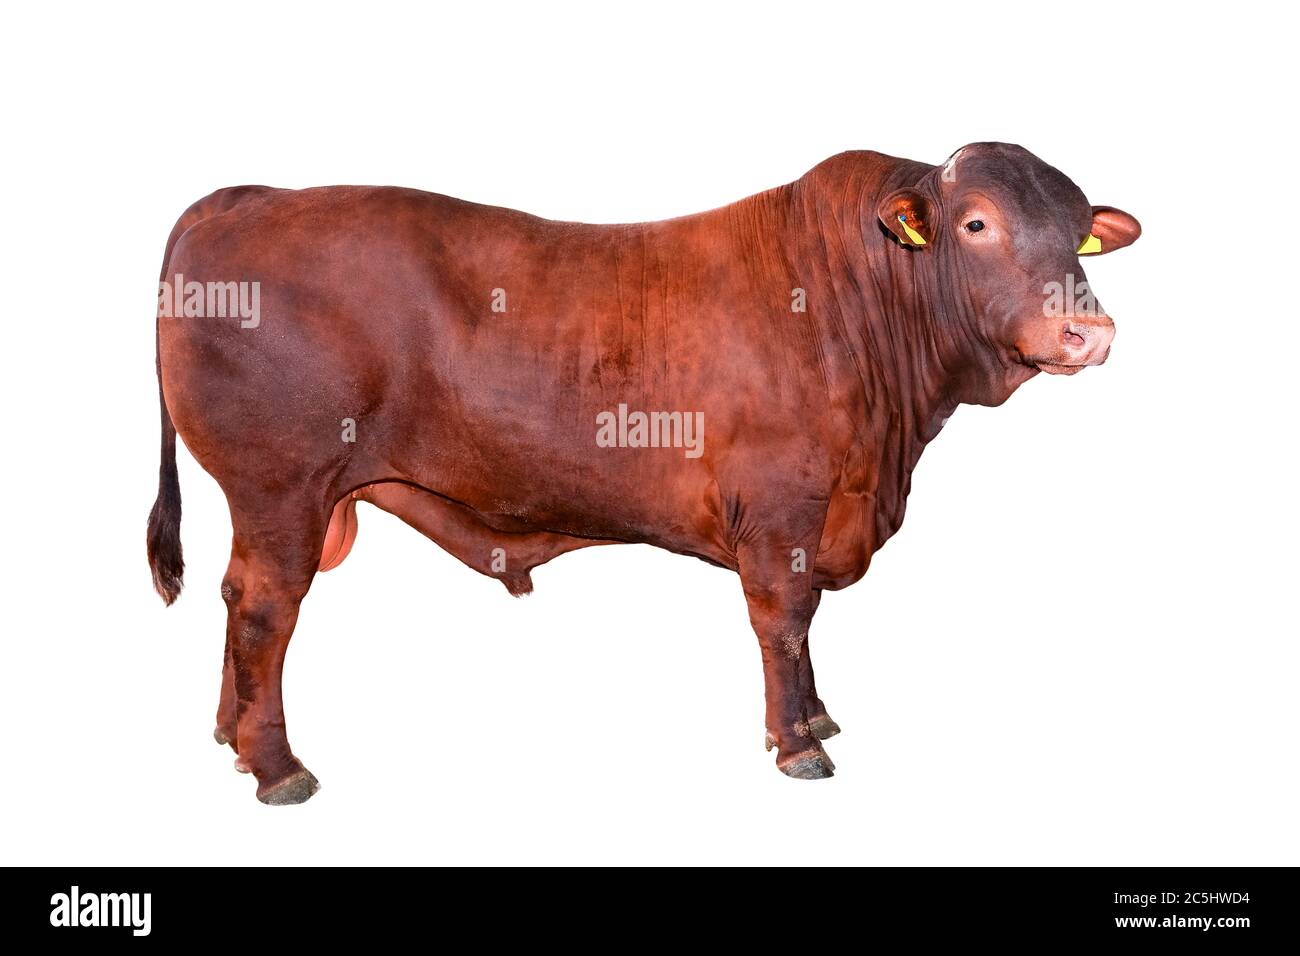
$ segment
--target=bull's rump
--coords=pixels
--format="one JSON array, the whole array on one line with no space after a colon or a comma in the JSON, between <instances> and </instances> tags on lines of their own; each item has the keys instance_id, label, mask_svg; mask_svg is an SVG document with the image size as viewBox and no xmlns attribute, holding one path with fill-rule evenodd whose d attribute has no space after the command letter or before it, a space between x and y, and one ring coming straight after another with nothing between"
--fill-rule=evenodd
<instances>
[{"instance_id":1,"label":"bull's rump","mask_svg":"<svg viewBox=\"0 0 1300 956\"><path fill-rule=\"evenodd\" d=\"M163 319L159 330L164 390L177 429L203 465L230 491L267 482L266 462L274 462L278 482L327 483L333 493L387 477L412 481L503 520L578 534L639 540L698 534L696 515L716 497L715 477L751 441L771 449L770 435L792 428L781 416L782 375L804 366L799 357L772 352L783 341L760 331L779 302L779 286L756 297L752 274L736 266L715 215L622 227L560 223L411 190L363 186L266 193L190 228L175 246L166 272L192 281L258 281L262 315L255 329L227 319ZM597 416L623 404L629 411L704 414L703 454L689 458L685 448L600 447ZM356 421L356 442L341 440L347 418Z\"/></svg>"}]
</instances>

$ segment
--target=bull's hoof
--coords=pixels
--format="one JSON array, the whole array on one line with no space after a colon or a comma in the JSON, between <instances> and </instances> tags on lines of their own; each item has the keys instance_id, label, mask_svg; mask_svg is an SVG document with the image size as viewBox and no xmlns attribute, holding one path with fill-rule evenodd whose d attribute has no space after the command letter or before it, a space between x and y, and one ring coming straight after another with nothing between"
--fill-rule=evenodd
<instances>
[{"instance_id":1,"label":"bull's hoof","mask_svg":"<svg viewBox=\"0 0 1300 956\"><path fill-rule=\"evenodd\" d=\"M819 749L806 751L796 754L789 758L778 761L778 768L786 775L796 779L821 779L833 776L834 766L827 754Z\"/></svg>"},{"instance_id":2,"label":"bull's hoof","mask_svg":"<svg viewBox=\"0 0 1300 956\"><path fill-rule=\"evenodd\" d=\"M825 740L840 733L841 729L834 720L824 714L812 719L809 726L813 736L820 740Z\"/></svg>"},{"instance_id":3,"label":"bull's hoof","mask_svg":"<svg viewBox=\"0 0 1300 956\"><path fill-rule=\"evenodd\" d=\"M252 768L246 763L242 757L237 757L233 765L235 770L240 773L250 773Z\"/></svg>"},{"instance_id":4,"label":"bull's hoof","mask_svg":"<svg viewBox=\"0 0 1300 956\"><path fill-rule=\"evenodd\" d=\"M304 803L320 789L320 784L310 771L304 769L270 786L258 786L257 799L267 805L291 805Z\"/></svg>"},{"instance_id":5,"label":"bull's hoof","mask_svg":"<svg viewBox=\"0 0 1300 956\"><path fill-rule=\"evenodd\" d=\"M213 732L213 737L218 745L225 745L230 744L233 748L233 738L224 733L220 727L216 727Z\"/></svg>"}]
</instances>

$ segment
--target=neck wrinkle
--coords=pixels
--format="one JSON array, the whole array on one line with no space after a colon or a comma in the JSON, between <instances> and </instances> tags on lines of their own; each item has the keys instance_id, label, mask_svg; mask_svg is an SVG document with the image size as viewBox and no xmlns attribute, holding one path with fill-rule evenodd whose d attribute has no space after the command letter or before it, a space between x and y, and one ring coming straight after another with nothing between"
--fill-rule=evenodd
<instances>
[{"instance_id":1,"label":"neck wrinkle","mask_svg":"<svg viewBox=\"0 0 1300 956\"><path fill-rule=\"evenodd\" d=\"M860 435L897 446L896 466L907 473L957 403L952 396L956 363L945 357L933 250L909 250L888 239L878 225L876 211L879 201L891 190L916 183L930 167L875 154L849 153L827 160L792 186L794 252L789 256L809 283L809 306L826 354L842 358L831 363L832 381L828 383L837 398L856 397L853 425ZM869 435L882 429L893 434Z\"/></svg>"}]
</instances>

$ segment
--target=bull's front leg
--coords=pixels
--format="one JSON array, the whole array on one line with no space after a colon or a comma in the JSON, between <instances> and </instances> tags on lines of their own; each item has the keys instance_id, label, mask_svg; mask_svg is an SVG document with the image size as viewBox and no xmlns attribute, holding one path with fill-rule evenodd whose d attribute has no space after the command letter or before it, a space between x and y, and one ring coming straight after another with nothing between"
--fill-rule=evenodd
<instances>
[{"instance_id":1,"label":"bull's front leg","mask_svg":"<svg viewBox=\"0 0 1300 956\"><path fill-rule=\"evenodd\" d=\"M777 767L788 776L803 779L817 779L832 776L834 766L818 739L829 718L816 695L807 653L807 634L820 597L812 586L812 557L816 556L821 524L817 521L815 529L793 534L769 533L738 547L739 570L748 606L750 620L758 638L763 662L766 698L766 742L769 749L777 749ZM822 725L814 729L813 720L823 718Z\"/></svg>"},{"instance_id":2,"label":"bull's front leg","mask_svg":"<svg viewBox=\"0 0 1300 956\"><path fill-rule=\"evenodd\" d=\"M810 655L809 641L806 637L800 657L800 675L801 689L810 727L814 736L822 741L840 733L840 727L829 715L825 705L817 693ZM822 590L816 588L813 593L813 609L814 615L820 603Z\"/></svg>"}]
</instances>

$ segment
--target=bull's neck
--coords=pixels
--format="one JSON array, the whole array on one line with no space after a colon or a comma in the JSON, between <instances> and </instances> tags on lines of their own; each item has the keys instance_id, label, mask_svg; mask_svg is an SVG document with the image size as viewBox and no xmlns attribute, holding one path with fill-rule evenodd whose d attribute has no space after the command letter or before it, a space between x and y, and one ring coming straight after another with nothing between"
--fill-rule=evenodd
<instances>
[{"instance_id":1,"label":"bull's neck","mask_svg":"<svg viewBox=\"0 0 1300 956\"><path fill-rule=\"evenodd\" d=\"M883 196L902 185L914 183L930 167L874 154L850 153L826 161L794 184L752 198L770 208L769 220L783 222L781 244L797 278L807 291L808 315L827 361L827 386L832 398L853 409L852 419L863 440L875 446L887 442L898 455L898 463L907 473L956 405L955 391L959 344L951 341L942 312L934 257L902 247L880 233L875 209Z\"/></svg>"}]
</instances>

